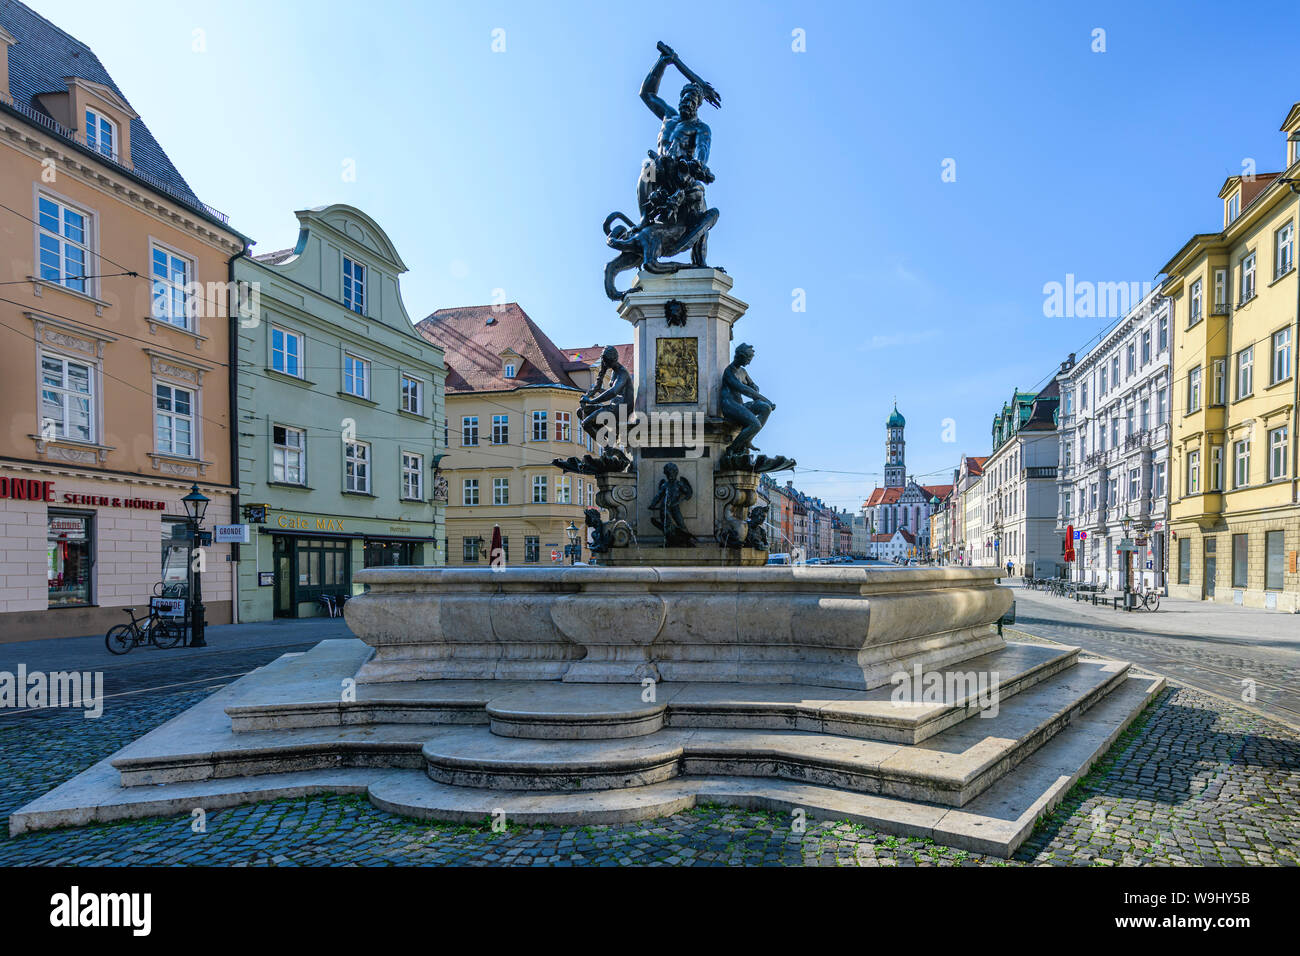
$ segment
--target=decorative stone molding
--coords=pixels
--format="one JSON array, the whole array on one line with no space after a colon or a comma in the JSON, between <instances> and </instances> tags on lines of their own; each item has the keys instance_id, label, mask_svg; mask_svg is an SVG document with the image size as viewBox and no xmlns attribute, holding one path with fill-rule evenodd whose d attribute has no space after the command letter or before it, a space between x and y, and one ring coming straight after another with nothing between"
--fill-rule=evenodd
<instances>
[{"instance_id":1,"label":"decorative stone molding","mask_svg":"<svg viewBox=\"0 0 1300 956\"><path fill-rule=\"evenodd\" d=\"M105 334L96 330L84 328L74 323L54 319L36 312L25 312L25 316L33 323L35 340L40 344L44 344L60 350L77 352L92 359L103 359L105 345L116 341L116 337Z\"/></svg>"},{"instance_id":2,"label":"decorative stone molding","mask_svg":"<svg viewBox=\"0 0 1300 956\"><path fill-rule=\"evenodd\" d=\"M206 371L210 371L212 367L179 359L170 355L156 352L148 348L143 348L150 358L152 374L187 382L191 383L197 387L202 385L203 376Z\"/></svg>"},{"instance_id":3,"label":"decorative stone molding","mask_svg":"<svg viewBox=\"0 0 1300 956\"><path fill-rule=\"evenodd\" d=\"M94 443L85 443L46 438L40 435L28 435L34 441L37 454L46 460L63 461L75 464L102 465L107 461L108 454L114 447Z\"/></svg>"},{"instance_id":4,"label":"decorative stone molding","mask_svg":"<svg viewBox=\"0 0 1300 956\"><path fill-rule=\"evenodd\" d=\"M149 453L155 471L170 475L192 478L205 475L207 469L213 462L155 453Z\"/></svg>"}]
</instances>

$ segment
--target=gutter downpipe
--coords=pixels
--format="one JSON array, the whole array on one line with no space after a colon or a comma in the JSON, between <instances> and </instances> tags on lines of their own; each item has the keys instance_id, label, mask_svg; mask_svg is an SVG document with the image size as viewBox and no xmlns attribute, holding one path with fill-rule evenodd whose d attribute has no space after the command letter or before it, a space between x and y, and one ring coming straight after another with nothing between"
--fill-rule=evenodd
<instances>
[{"instance_id":1,"label":"gutter downpipe","mask_svg":"<svg viewBox=\"0 0 1300 956\"><path fill-rule=\"evenodd\" d=\"M232 303L228 294L227 299L228 313L228 388L229 450L231 466L230 484L235 490L231 497L231 523L239 523L241 515L240 501L238 391L239 318L240 308L238 304L231 308ZM240 624L239 605L239 563L241 556L241 544L231 544L232 598L232 623ZM236 282L234 262L248 250L246 239L242 249L228 259L228 286L238 298L238 286Z\"/></svg>"}]
</instances>

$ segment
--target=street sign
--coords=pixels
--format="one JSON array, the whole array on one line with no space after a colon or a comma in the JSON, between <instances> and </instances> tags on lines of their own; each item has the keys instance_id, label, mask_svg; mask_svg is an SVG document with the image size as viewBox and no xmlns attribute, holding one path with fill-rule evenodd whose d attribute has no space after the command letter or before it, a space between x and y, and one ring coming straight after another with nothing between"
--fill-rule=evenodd
<instances>
[{"instance_id":1,"label":"street sign","mask_svg":"<svg viewBox=\"0 0 1300 956\"><path fill-rule=\"evenodd\" d=\"M552 562L558 562L560 559L560 551L557 549L552 549L550 553L551 558Z\"/></svg>"},{"instance_id":2,"label":"street sign","mask_svg":"<svg viewBox=\"0 0 1300 956\"><path fill-rule=\"evenodd\" d=\"M214 525L213 538L216 543L237 543L246 544L250 542L250 530L248 524Z\"/></svg>"},{"instance_id":3,"label":"street sign","mask_svg":"<svg viewBox=\"0 0 1300 956\"><path fill-rule=\"evenodd\" d=\"M151 597L150 602L151 608L156 609L160 616L171 618L184 618L186 602L184 598Z\"/></svg>"}]
</instances>

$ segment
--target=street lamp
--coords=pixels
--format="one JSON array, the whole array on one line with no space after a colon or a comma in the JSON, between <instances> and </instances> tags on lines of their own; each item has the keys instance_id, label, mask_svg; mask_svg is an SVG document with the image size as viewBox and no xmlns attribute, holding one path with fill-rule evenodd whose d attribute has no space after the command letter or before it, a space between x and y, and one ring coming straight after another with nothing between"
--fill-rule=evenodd
<instances>
[{"instance_id":1,"label":"street lamp","mask_svg":"<svg viewBox=\"0 0 1300 956\"><path fill-rule=\"evenodd\" d=\"M205 608L202 601L202 573L194 571L191 560L191 575L193 582L191 597L191 647L207 647L205 640ZM210 499L202 494L194 482L190 493L181 500L187 513L191 539L196 547L202 545L201 527Z\"/></svg>"},{"instance_id":2,"label":"street lamp","mask_svg":"<svg viewBox=\"0 0 1300 956\"><path fill-rule=\"evenodd\" d=\"M565 530L570 542L569 551L570 551L571 565L575 565L579 549L578 540L580 531L572 520L569 525Z\"/></svg>"}]
</instances>

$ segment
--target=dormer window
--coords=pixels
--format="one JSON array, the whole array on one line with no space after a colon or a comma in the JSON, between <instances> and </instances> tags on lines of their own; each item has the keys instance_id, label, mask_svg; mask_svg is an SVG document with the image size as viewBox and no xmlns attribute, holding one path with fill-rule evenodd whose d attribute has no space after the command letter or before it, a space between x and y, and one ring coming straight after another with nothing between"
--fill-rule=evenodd
<instances>
[{"instance_id":1,"label":"dormer window","mask_svg":"<svg viewBox=\"0 0 1300 956\"><path fill-rule=\"evenodd\" d=\"M1240 212L1240 192L1234 192L1227 201L1226 205L1225 226L1231 224L1238 216Z\"/></svg>"},{"instance_id":2,"label":"dormer window","mask_svg":"<svg viewBox=\"0 0 1300 956\"><path fill-rule=\"evenodd\" d=\"M513 379L516 374L516 366L514 362L506 362L504 366L504 377L507 379Z\"/></svg>"},{"instance_id":3,"label":"dormer window","mask_svg":"<svg viewBox=\"0 0 1300 956\"><path fill-rule=\"evenodd\" d=\"M116 124L105 115L88 107L85 111L85 131L86 145L91 149L111 158L116 158Z\"/></svg>"},{"instance_id":4,"label":"dormer window","mask_svg":"<svg viewBox=\"0 0 1300 956\"><path fill-rule=\"evenodd\" d=\"M365 314L366 302L366 267L344 256L343 261L343 302L346 308L360 314Z\"/></svg>"}]
</instances>

